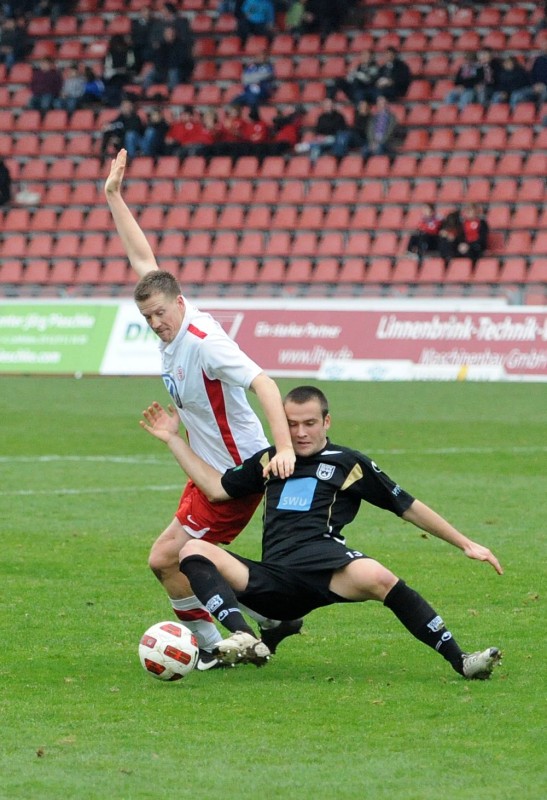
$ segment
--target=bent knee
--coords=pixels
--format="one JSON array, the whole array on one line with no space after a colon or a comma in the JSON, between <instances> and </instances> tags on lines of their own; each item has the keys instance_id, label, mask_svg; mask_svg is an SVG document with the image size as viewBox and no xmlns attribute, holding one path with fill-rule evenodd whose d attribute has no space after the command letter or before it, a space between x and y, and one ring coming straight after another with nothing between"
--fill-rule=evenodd
<instances>
[{"instance_id":1,"label":"bent knee","mask_svg":"<svg viewBox=\"0 0 547 800\"><path fill-rule=\"evenodd\" d=\"M383 602L386 596L393 587L397 583L398 579L391 571L378 562L369 559L368 564L369 572L368 576L369 582L369 589L372 595L377 599Z\"/></svg>"}]
</instances>

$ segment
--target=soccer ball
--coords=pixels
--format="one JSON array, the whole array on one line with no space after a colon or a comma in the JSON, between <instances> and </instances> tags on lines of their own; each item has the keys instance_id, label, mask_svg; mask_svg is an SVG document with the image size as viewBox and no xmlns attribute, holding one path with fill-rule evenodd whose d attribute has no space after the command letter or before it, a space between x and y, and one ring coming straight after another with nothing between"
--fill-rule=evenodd
<instances>
[{"instance_id":1,"label":"soccer ball","mask_svg":"<svg viewBox=\"0 0 547 800\"><path fill-rule=\"evenodd\" d=\"M197 641L192 632L182 624L178 622L165 621L157 623L149 628L142 636L139 645L139 658L144 669L152 676L163 681L173 681L180 680L194 669L199 657L199 649Z\"/></svg>"}]
</instances>

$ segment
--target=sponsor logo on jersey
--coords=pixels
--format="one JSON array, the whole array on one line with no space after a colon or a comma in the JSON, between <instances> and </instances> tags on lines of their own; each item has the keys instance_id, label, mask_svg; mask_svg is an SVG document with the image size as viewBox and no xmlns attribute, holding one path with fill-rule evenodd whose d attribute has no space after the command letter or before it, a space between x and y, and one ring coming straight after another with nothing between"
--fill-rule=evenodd
<instances>
[{"instance_id":1,"label":"sponsor logo on jersey","mask_svg":"<svg viewBox=\"0 0 547 800\"><path fill-rule=\"evenodd\" d=\"M297 478L295 479L289 479L286 481L281 494L277 508L281 510L304 512L309 510L311 506L317 482L316 478Z\"/></svg>"},{"instance_id":2,"label":"sponsor logo on jersey","mask_svg":"<svg viewBox=\"0 0 547 800\"><path fill-rule=\"evenodd\" d=\"M184 380L185 374L183 368L179 365L176 370L177 379L180 381Z\"/></svg>"},{"instance_id":3,"label":"sponsor logo on jersey","mask_svg":"<svg viewBox=\"0 0 547 800\"><path fill-rule=\"evenodd\" d=\"M320 463L317 470L316 474L319 479L325 481L331 478L335 471L335 466L327 464Z\"/></svg>"},{"instance_id":4,"label":"sponsor logo on jersey","mask_svg":"<svg viewBox=\"0 0 547 800\"><path fill-rule=\"evenodd\" d=\"M177 390L175 382L173 376L168 373L164 373L162 377L164 384L172 399L174 403L178 408L182 409L183 405Z\"/></svg>"},{"instance_id":5,"label":"sponsor logo on jersey","mask_svg":"<svg viewBox=\"0 0 547 800\"><path fill-rule=\"evenodd\" d=\"M382 471L374 461L371 461L371 464L374 471L378 473L381 473Z\"/></svg>"}]
</instances>

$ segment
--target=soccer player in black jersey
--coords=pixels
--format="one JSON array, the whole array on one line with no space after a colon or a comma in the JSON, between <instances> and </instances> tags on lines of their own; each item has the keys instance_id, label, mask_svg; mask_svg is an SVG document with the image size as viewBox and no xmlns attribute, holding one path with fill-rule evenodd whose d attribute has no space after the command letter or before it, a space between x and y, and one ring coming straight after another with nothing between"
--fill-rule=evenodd
<instances>
[{"instance_id":1,"label":"soccer player in black jersey","mask_svg":"<svg viewBox=\"0 0 547 800\"><path fill-rule=\"evenodd\" d=\"M503 568L489 549L469 539L429 507L406 492L365 455L350 448L331 443L327 436L331 420L325 395L317 387L303 386L293 389L283 401L297 458L294 474L288 479L277 476L270 466L272 448L264 449L222 475L195 455L178 433L178 417L155 403L146 410L140 425L167 445L182 468L212 502L264 492L262 560L258 562L234 554L202 540L192 539L180 551L180 567L204 607L233 634L218 645L218 658L225 663L266 663L271 651L246 622L237 603L269 617L292 621L319 607L341 602L380 600L416 638L439 652L458 673L469 679L487 679L502 656L497 647L471 653L462 652L440 615L415 591L375 559L347 546L341 529L355 518L362 500L393 513L462 550L467 557L490 563L500 575Z\"/></svg>"}]
</instances>

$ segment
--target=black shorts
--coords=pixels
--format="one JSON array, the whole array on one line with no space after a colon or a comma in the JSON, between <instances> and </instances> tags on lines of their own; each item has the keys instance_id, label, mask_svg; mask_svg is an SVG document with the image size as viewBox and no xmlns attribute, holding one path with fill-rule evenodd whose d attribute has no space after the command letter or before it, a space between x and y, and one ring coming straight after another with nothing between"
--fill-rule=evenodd
<instances>
[{"instance_id":1,"label":"black shorts","mask_svg":"<svg viewBox=\"0 0 547 800\"><path fill-rule=\"evenodd\" d=\"M316 543L300 549L291 555L290 561L271 563L254 561L235 554L231 554L249 568L249 581L245 591L236 593L238 600L247 607L271 619L290 620L302 617L317 608L337 603L352 602L331 591L329 585L334 571L358 559L367 558L365 554L350 549L344 544L328 539L324 542Z\"/></svg>"}]
</instances>

